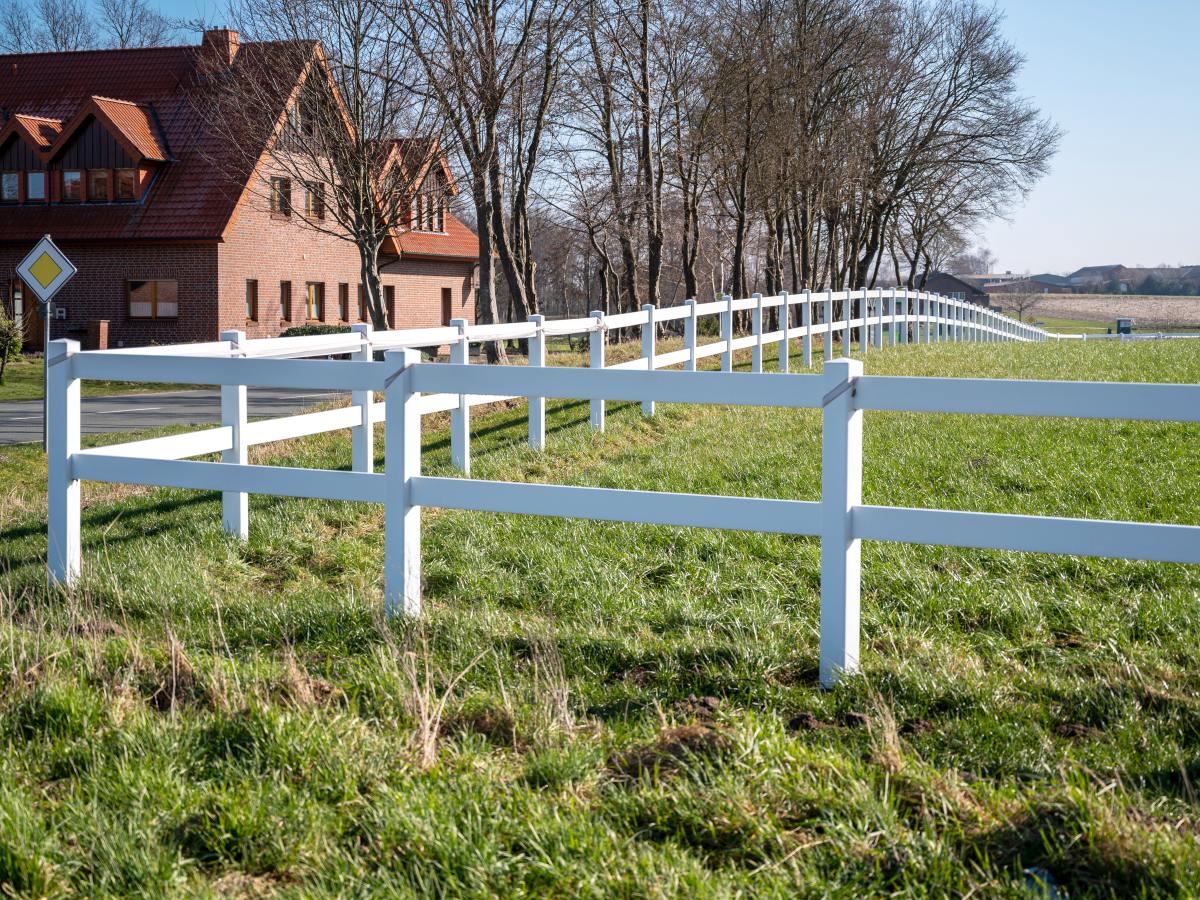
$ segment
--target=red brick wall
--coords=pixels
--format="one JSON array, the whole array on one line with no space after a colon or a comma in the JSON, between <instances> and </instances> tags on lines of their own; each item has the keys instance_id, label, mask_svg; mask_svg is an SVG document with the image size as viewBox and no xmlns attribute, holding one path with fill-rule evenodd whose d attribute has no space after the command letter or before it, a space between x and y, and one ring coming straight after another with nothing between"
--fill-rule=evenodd
<instances>
[{"instance_id":1,"label":"red brick wall","mask_svg":"<svg viewBox=\"0 0 1200 900\"><path fill-rule=\"evenodd\" d=\"M66 320L52 320L51 339L66 337L85 342L89 320L103 319L109 320L109 347L212 340L216 338L216 283L217 245L210 244L63 243L58 244L79 271L54 300L68 311ZM179 313L177 319L135 319L128 317L127 284L128 280L172 279L178 283ZM0 290L7 291L8 281L32 246L4 245L0 246ZM34 302L30 293L26 294L26 307Z\"/></svg>"},{"instance_id":2,"label":"red brick wall","mask_svg":"<svg viewBox=\"0 0 1200 900\"><path fill-rule=\"evenodd\" d=\"M393 327L434 327L442 325L441 290L450 287L453 306L452 318L464 318L472 325L475 321L474 264L463 262L445 262L402 259L383 266L381 270L382 283L395 285L397 322Z\"/></svg>"},{"instance_id":3,"label":"red brick wall","mask_svg":"<svg viewBox=\"0 0 1200 900\"><path fill-rule=\"evenodd\" d=\"M306 281L325 282L325 322L338 323L338 283L349 285L348 322L358 322L359 258L353 244L320 233L269 211L266 195L249 196L224 244L64 243L59 244L80 271L57 297L68 310L67 321L54 320L51 337L85 340L89 320L109 320L109 347L216 340L222 330L243 329L252 337L270 337L304 321ZM392 327L417 327L441 325L441 288L451 288L455 316L474 321L473 265L468 262L400 260L382 267L382 282L395 288L397 320ZM174 279L178 284L179 312L178 319L145 320L129 318L126 285L128 280ZM7 291L8 281L32 246L0 244L0 291ZM258 320L248 323L245 316L246 279L258 280ZM279 282L292 280L292 321L279 320ZM293 184L293 217L302 215L304 191Z\"/></svg>"},{"instance_id":4,"label":"red brick wall","mask_svg":"<svg viewBox=\"0 0 1200 900\"><path fill-rule=\"evenodd\" d=\"M338 284L347 283L349 295L347 323L363 321L358 315L359 255L355 245L301 224L304 202L303 186L292 180L292 213L290 217L271 212L265 183L247 197L228 236L219 251L219 287L220 329L244 329L250 337L276 336L289 327L305 323L306 282L322 282L325 286L324 322L338 323ZM382 283L395 289L398 321L392 327L415 327L441 324L441 288L448 287L454 291L455 315L474 321L473 265L461 261L425 262L402 260L382 267ZM282 280L292 281L292 318L286 322L279 318L279 285ZM258 320L245 321L246 280L258 280Z\"/></svg>"}]
</instances>

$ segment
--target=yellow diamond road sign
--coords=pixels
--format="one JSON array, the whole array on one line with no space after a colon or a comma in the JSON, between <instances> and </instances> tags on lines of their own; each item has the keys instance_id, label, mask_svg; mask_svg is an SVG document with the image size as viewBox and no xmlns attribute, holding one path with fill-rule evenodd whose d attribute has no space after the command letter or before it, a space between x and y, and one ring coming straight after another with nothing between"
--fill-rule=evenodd
<instances>
[{"instance_id":1,"label":"yellow diamond road sign","mask_svg":"<svg viewBox=\"0 0 1200 900\"><path fill-rule=\"evenodd\" d=\"M28 287L41 302L48 302L76 273L76 268L57 247L47 234L38 243L17 268L17 272Z\"/></svg>"}]
</instances>

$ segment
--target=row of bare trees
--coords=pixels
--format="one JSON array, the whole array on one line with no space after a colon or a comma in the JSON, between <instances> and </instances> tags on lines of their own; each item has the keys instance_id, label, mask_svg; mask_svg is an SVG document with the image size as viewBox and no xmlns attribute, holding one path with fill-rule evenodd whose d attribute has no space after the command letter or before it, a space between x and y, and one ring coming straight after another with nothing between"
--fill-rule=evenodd
<instances>
[{"instance_id":1,"label":"row of bare trees","mask_svg":"<svg viewBox=\"0 0 1200 900\"><path fill-rule=\"evenodd\" d=\"M94 10L83 0L0 0L0 53L19 53L87 50L102 47L130 48L165 45L186 27L172 20L146 0L98 0Z\"/></svg>"},{"instance_id":2,"label":"row of bare trees","mask_svg":"<svg viewBox=\"0 0 1200 900\"><path fill-rule=\"evenodd\" d=\"M923 281L925 274L963 252L973 228L1010 207L1045 173L1060 133L1016 88L1022 56L1003 36L1001 14L975 0L234 0L228 17L248 41L280 41L253 79L216 79L229 144L257 154L267 133L279 131L280 96L305 71L304 101L272 153L274 167L322 186L324 216L304 220L358 244L371 317L386 325L377 269L380 248L411 213L408 205L438 146L450 152L462 191L457 210L472 222L480 237L478 321L487 322L548 311L622 310L689 297ZM134 6L146 0L104 0Z\"/></svg>"},{"instance_id":3,"label":"row of bare trees","mask_svg":"<svg viewBox=\"0 0 1200 900\"><path fill-rule=\"evenodd\" d=\"M1022 57L1003 35L1000 13L973 0L496 0L461 5L441 0L376 0L402 19L423 70L421 82L437 106L470 183L481 246L481 317L522 317L546 306L624 310L689 296L899 283L914 284L961 252L978 224L1007 210L1044 174L1058 143L1059 131L1016 91ZM495 247L505 289L495 290L487 250Z\"/></svg>"},{"instance_id":4,"label":"row of bare trees","mask_svg":"<svg viewBox=\"0 0 1200 900\"><path fill-rule=\"evenodd\" d=\"M971 0L586 0L576 20L576 35L564 49L564 90L551 110L554 147L542 181L540 216L570 225L581 237L576 255L554 264L571 266L575 290L603 308L627 310L658 298L898 283L919 284L928 272L963 250L973 227L1007 209L1046 171L1059 131L1015 90L1022 57L1002 36L1000 14Z\"/></svg>"}]
</instances>

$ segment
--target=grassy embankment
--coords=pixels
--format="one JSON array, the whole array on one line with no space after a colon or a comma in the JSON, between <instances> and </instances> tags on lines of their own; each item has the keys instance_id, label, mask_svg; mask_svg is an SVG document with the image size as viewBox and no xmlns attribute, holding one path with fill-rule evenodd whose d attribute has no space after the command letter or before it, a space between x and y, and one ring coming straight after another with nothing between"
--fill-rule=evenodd
<instances>
[{"instance_id":1,"label":"grassy embankment","mask_svg":"<svg viewBox=\"0 0 1200 900\"><path fill-rule=\"evenodd\" d=\"M815 539L434 511L424 514L427 616L418 624L379 621L382 512L370 506L252 497L251 541L243 547L221 536L219 498L212 493L84 485L84 583L67 595L43 590L44 462L33 447L0 453L0 661L0 881L18 893L107 895L205 893L647 896L958 894L1028 896L1031 867L1074 895L1193 895L1200 885L1200 643L1200 571L1178 566L869 543L864 549L863 677L829 694L816 687L818 548ZM867 413L866 502L1200 524L1200 427L1180 425ZM818 413L666 406L650 421L629 404L614 407L606 435L588 432L586 404L551 403L548 454L525 450L523 404L477 416L474 463L479 477L814 499L820 494ZM1162 345L932 346L871 353L869 373L1200 381L1200 357L1190 346ZM254 460L308 466L348 466L344 433L256 449ZM425 437L426 472L448 472L447 432L434 422Z\"/></svg>"},{"instance_id":2,"label":"grassy embankment","mask_svg":"<svg viewBox=\"0 0 1200 900\"><path fill-rule=\"evenodd\" d=\"M5 370L3 383L0 383L0 402L42 399L43 393L43 356L25 355L9 362ZM97 381L84 382L83 396L105 396L117 394L186 389L184 386L168 384Z\"/></svg>"}]
</instances>

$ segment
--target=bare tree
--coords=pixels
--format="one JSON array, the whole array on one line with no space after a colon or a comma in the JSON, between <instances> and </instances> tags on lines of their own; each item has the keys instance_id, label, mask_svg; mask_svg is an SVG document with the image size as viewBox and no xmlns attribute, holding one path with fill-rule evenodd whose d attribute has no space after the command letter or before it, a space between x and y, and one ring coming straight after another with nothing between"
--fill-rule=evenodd
<instances>
[{"instance_id":1,"label":"bare tree","mask_svg":"<svg viewBox=\"0 0 1200 900\"><path fill-rule=\"evenodd\" d=\"M0 53L19 53L34 52L40 48L35 18L30 7L20 0L5 0L0 5Z\"/></svg>"},{"instance_id":2,"label":"bare tree","mask_svg":"<svg viewBox=\"0 0 1200 900\"><path fill-rule=\"evenodd\" d=\"M394 250L399 234L414 224L414 209L422 216L445 214L449 181L441 175L436 119L413 86L419 73L402 30L371 0L238 0L233 19L253 40L229 59L213 59L209 65L210 87L201 100L222 141L215 160L230 168L233 182L256 170L252 191L303 226L353 243L359 252L363 302L376 328L390 327L379 278L379 254ZM292 186L303 195L303 205L292 202Z\"/></svg>"},{"instance_id":3,"label":"bare tree","mask_svg":"<svg viewBox=\"0 0 1200 900\"><path fill-rule=\"evenodd\" d=\"M39 30L42 34L41 43L44 49L52 51L73 51L91 49L96 45L95 29L84 0L38 0Z\"/></svg>"},{"instance_id":4,"label":"bare tree","mask_svg":"<svg viewBox=\"0 0 1200 900\"><path fill-rule=\"evenodd\" d=\"M489 0L483 3L457 3L450 0L403 0L385 7L406 36L407 50L422 68L420 82L447 125L447 132L470 177L469 190L474 203L480 244L480 287L477 299L477 320L485 324L499 319L495 258L498 254L519 314L536 310L536 293L526 211L549 103L557 82L559 43L566 14L565 0ZM486 353L493 362L503 357L503 347L489 342ZM511 176L515 185L509 208L505 209L506 175ZM509 222L513 225L515 239L509 237Z\"/></svg>"},{"instance_id":5,"label":"bare tree","mask_svg":"<svg viewBox=\"0 0 1200 900\"><path fill-rule=\"evenodd\" d=\"M153 8L144 0L99 0L100 19L99 24L101 30L107 37L106 43L112 47L121 48L163 46L175 35L176 28L168 18Z\"/></svg>"},{"instance_id":6,"label":"bare tree","mask_svg":"<svg viewBox=\"0 0 1200 900\"><path fill-rule=\"evenodd\" d=\"M1032 314L1044 299L1043 295L1032 291L1015 291L1011 293L1005 293L1001 295L1001 306L1016 313L1019 320L1027 322L1034 320Z\"/></svg>"}]
</instances>

